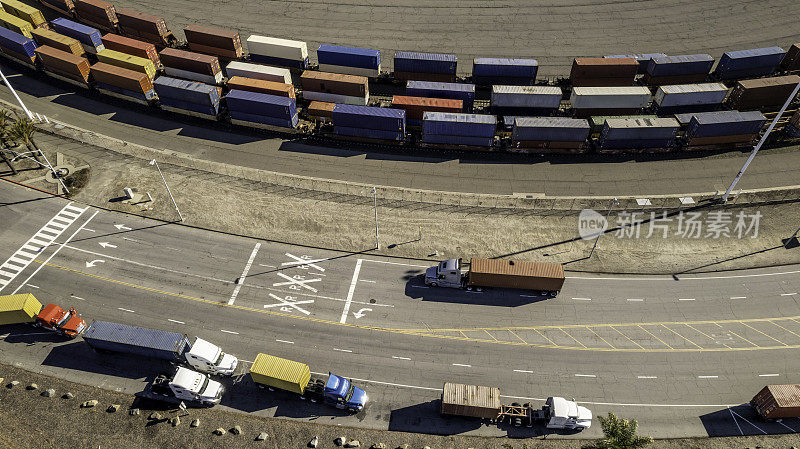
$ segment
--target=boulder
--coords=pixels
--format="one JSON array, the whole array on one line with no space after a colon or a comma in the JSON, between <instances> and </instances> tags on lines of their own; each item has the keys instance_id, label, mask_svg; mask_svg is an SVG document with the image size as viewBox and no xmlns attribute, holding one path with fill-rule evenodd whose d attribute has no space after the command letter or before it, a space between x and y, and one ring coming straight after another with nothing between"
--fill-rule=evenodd
<instances>
[{"instance_id":1,"label":"boulder","mask_svg":"<svg viewBox=\"0 0 800 449\"><path fill-rule=\"evenodd\" d=\"M191 423L190 422L190 427L195 428L199 427L200 423L200 420L198 419L193 419Z\"/></svg>"},{"instance_id":2,"label":"boulder","mask_svg":"<svg viewBox=\"0 0 800 449\"><path fill-rule=\"evenodd\" d=\"M233 435L238 435L242 433L242 430L240 426L239 425L235 425L230 431Z\"/></svg>"},{"instance_id":3,"label":"boulder","mask_svg":"<svg viewBox=\"0 0 800 449\"><path fill-rule=\"evenodd\" d=\"M133 416L140 415L140 409L136 408L133 408L129 410L129 415Z\"/></svg>"},{"instance_id":4,"label":"boulder","mask_svg":"<svg viewBox=\"0 0 800 449\"><path fill-rule=\"evenodd\" d=\"M383 443L376 443L371 446L371 449L386 449L386 445Z\"/></svg>"},{"instance_id":5,"label":"boulder","mask_svg":"<svg viewBox=\"0 0 800 449\"><path fill-rule=\"evenodd\" d=\"M35 383L31 383L25 388L28 390L37 390L39 388L37 384Z\"/></svg>"},{"instance_id":6,"label":"boulder","mask_svg":"<svg viewBox=\"0 0 800 449\"><path fill-rule=\"evenodd\" d=\"M255 437L255 441L263 441L267 439L268 438L268 434L265 432L261 432Z\"/></svg>"},{"instance_id":7,"label":"boulder","mask_svg":"<svg viewBox=\"0 0 800 449\"><path fill-rule=\"evenodd\" d=\"M161 414L157 412L154 412L149 415L148 419L153 420L160 420L162 419L162 415Z\"/></svg>"},{"instance_id":8,"label":"boulder","mask_svg":"<svg viewBox=\"0 0 800 449\"><path fill-rule=\"evenodd\" d=\"M313 449L316 449L319 443L319 439L316 435L308 444L308 448L309 447Z\"/></svg>"},{"instance_id":9,"label":"boulder","mask_svg":"<svg viewBox=\"0 0 800 449\"><path fill-rule=\"evenodd\" d=\"M89 408L93 407L97 405L99 401L97 400L90 400L82 403L81 403L80 407L83 408Z\"/></svg>"},{"instance_id":10,"label":"boulder","mask_svg":"<svg viewBox=\"0 0 800 449\"><path fill-rule=\"evenodd\" d=\"M180 417L176 417L178 416L175 417L170 420L172 426L175 427L179 425L181 421L180 422Z\"/></svg>"},{"instance_id":11,"label":"boulder","mask_svg":"<svg viewBox=\"0 0 800 449\"><path fill-rule=\"evenodd\" d=\"M396 448L398 449L409 449L409 444L405 443L406 444L401 444L401 445Z\"/></svg>"},{"instance_id":12,"label":"boulder","mask_svg":"<svg viewBox=\"0 0 800 449\"><path fill-rule=\"evenodd\" d=\"M360 447L360 441L358 440L351 440L344 445L345 448L355 448Z\"/></svg>"},{"instance_id":13,"label":"boulder","mask_svg":"<svg viewBox=\"0 0 800 449\"><path fill-rule=\"evenodd\" d=\"M73 399L75 397L73 393L69 392L67 392L61 397L64 399Z\"/></svg>"},{"instance_id":14,"label":"boulder","mask_svg":"<svg viewBox=\"0 0 800 449\"><path fill-rule=\"evenodd\" d=\"M120 406L117 404L112 404L105 410L109 413L114 413L118 410Z\"/></svg>"},{"instance_id":15,"label":"boulder","mask_svg":"<svg viewBox=\"0 0 800 449\"><path fill-rule=\"evenodd\" d=\"M221 428L216 428L212 433L218 436L224 435L224 434L228 432L225 429Z\"/></svg>"},{"instance_id":16,"label":"boulder","mask_svg":"<svg viewBox=\"0 0 800 449\"><path fill-rule=\"evenodd\" d=\"M54 389L47 389L41 393L41 396L51 398L49 397L54 397L56 392L55 391Z\"/></svg>"},{"instance_id":17,"label":"boulder","mask_svg":"<svg viewBox=\"0 0 800 449\"><path fill-rule=\"evenodd\" d=\"M15 386L19 385L20 383L19 381L13 380L15 381L11 381L7 386L9 388L13 388Z\"/></svg>"},{"instance_id":18,"label":"boulder","mask_svg":"<svg viewBox=\"0 0 800 449\"><path fill-rule=\"evenodd\" d=\"M336 445L337 446L343 446L347 441L346 437L342 436L340 436L334 440L334 442Z\"/></svg>"}]
</instances>

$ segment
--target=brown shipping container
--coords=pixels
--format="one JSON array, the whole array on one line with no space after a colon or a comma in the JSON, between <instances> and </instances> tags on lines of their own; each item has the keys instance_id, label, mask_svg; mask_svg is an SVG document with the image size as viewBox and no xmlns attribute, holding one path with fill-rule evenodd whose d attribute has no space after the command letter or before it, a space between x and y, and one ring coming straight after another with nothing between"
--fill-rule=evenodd
<instances>
[{"instance_id":1,"label":"brown shipping container","mask_svg":"<svg viewBox=\"0 0 800 449\"><path fill-rule=\"evenodd\" d=\"M159 54L162 64L166 67L214 76L221 71L218 57L170 48L165 48Z\"/></svg>"},{"instance_id":2,"label":"brown shipping container","mask_svg":"<svg viewBox=\"0 0 800 449\"><path fill-rule=\"evenodd\" d=\"M76 39L62 35L50 30L44 29L33 29L31 33L38 46L46 45L57 49L63 51L74 54L78 56L83 56L85 51L81 43Z\"/></svg>"},{"instance_id":3,"label":"brown shipping container","mask_svg":"<svg viewBox=\"0 0 800 449\"><path fill-rule=\"evenodd\" d=\"M146 74L100 62L91 66L91 72L95 81L100 82L132 91L143 94L154 89L152 83Z\"/></svg>"},{"instance_id":4,"label":"brown shipping container","mask_svg":"<svg viewBox=\"0 0 800 449\"><path fill-rule=\"evenodd\" d=\"M558 291L562 288L565 278L564 271L561 264L539 262L473 258L470 262L468 281L470 286L479 286L533 290Z\"/></svg>"},{"instance_id":5,"label":"brown shipping container","mask_svg":"<svg viewBox=\"0 0 800 449\"><path fill-rule=\"evenodd\" d=\"M336 103L323 102L319 101L312 101L308 107L308 112L309 116L316 117L323 117L328 119L332 119L332 113Z\"/></svg>"},{"instance_id":6,"label":"brown shipping container","mask_svg":"<svg viewBox=\"0 0 800 449\"><path fill-rule=\"evenodd\" d=\"M583 78L629 78L632 82L639 70L639 65L636 59L632 58L575 58L573 62L570 79Z\"/></svg>"},{"instance_id":7,"label":"brown shipping container","mask_svg":"<svg viewBox=\"0 0 800 449\"><path fill-rule=\"evenodd\" d=\"M357 97L364 97L369 93L367 77L315 71L305 70L301 76L301 84L303 89L310 91Z\"/></svg>"},{"instance_id":8,"label":"brown shipping container","mask_svg":"<svg viewBox=\"0 0 800 449\"><path fill-rule=\"evenodd\" d=\"M74 10L74 4L72 0L39 0L40 4L51 9L53 9L71 17Z\"/></svg>"},{"instance_id":9,"label":"brown shipping container","mask_svg":"<svg viewBox=\"0 0 800 449\"><path fill-rule=\"evenodd\" d=\"M112 33L107 33L101 39L106 49L117 51L139 57L150 59L157 67L161 65L157 49L152 43L144 42L127 37L117 35Z\"/></svg>"},{"instance_id":10,"label":"brown shipping container","mask_svg":"<svg viewBox=\"0 0 800 449\"><path fill-rule=\"evenodd\" d=\"M781 63L781 69L791 71L800 70L800 43L794 43L789 49L785 55Z\"/></svg>"},{"instance_id":11,"label":"brown shipping container","mask_svg":"<svg viewBox=\"0 0 800 449\"><path fill-rule=\"evenodd\" d=\"M441 414L470 417L489 419L496 418L499 412L500 406L500 393L499 388L451 383L444 384L441 400Z\"/></svg>"},{"instance_id":12,"label":"brown shipping container","mask_svg":"<svg viewBox=\"0 0 800 449\"><path fill-rule=\"evenodd\" d=\"M40 46L35 51L43 65L44 69L66 77L84 82L88 82L90 73L90 66L89 61L85 58L47 46Z\"/></svg>"},{"instance_id":13,"label":"brown shipping container","mask_svg":"<svg viewBox=\"0 0 800 449\"><path fill-rule=\"evenodd\" d=\"M402 81L413 80L423 81L440 82L455 82L457 77L453 74L422 73L410 72L403 72L395 71L393 74L394 78Z\"/></svg>"},{"instance_id":14,"label":"brown shipping container","mask_svg":"<svg viewBox=\"0 0 800 449\"><path fill-rule=\"evenodd\" d=\"M800 385L794 384L792 385L769 385L764 387L750 402L751 405L760 416L766 419L800 417Z\"/></svg>"},{"instance_id":15,"label":"brown shipping container","mask_svg":"<svg viewBox=\"0 0 800 449\"><path fill-rule=\"evenodd\" d=\"M226 54L232 54L234 59L243 56L243 49L239 33L235 31L224 30L198 25L193 25L183 29L190 48L196 51L203 51L199 49L208 49L227 50Z\"/></svg>"},{"instance_id":16,"label":"brown shipping container","mask_svg":"<svg viewBox=\"0 0 800 449\"><path fill-rule=\"evenodd\" d=\"M80 21L89 23L105 29L109 31L114 31L118 20L116 16L116 11L113 4L100 0L74 0L75 12Z\"/></svg>"},{"instance_id":17,"label":"brown shipping container","mask_svg":"<svg viewBox=\"0 0 800 449\"><path fill-rule=\"evenodd\" d=\"M193 51L213 55L218 57L224 60L232 60L241 58L243 54L243 51L229 50L208 46L198 44L194 43L189 43L189 48Z\"/></svg>"},{"instance_id":18,"label":"brown shipping container","mask_svg":"<svg viewBox=\"0 0 800 449\"><path fill-rule=\"evenodd\" d=\"M610 77L606 78L579 78L571 80L572 86L577 87L601 87L624 86L629 86L633 85L634 81L632 78L626 77L621 78L615 77Z\"/></svg>"},{"instance_id":19,"label":"brown shipping container","mask_svg":"<svg viewBox=\"0 0 800 449\"><path fill-rule=\"evenodd\" d=\"M782 106L788 97L800 81L800 76L796 75L790 75L777 77L753 79L738 81L735 86L730 95L730 103L735 109L765 108L776 108Z\"/></svg>"},{"instance_id":20,"label":"brown shipping container","mask_svg":"<svg viewBox=\"0 0 800 449\"><path fill-rule=\"evenodd\" d=\"M294 85L275 82L238 76L234 76L228 80L227 84L230 89L236 89L273 95L291 98L296 98L295 94Z\"/></svg>"},{"instance_id":21,"label":"brown shipping container","mask_svg":"<svg viewBox=\"0 0 800 449\"><path fill-rule=\"evenodd\" d=\"M650 86L672 85L681 84L695 84L704 82L707 78L707 74L676 75L674 76L660 76L652 77L648 74L645 74L643 78L644 83Z\"/></svg>"},{"instance_id":22,"label":"brown shipping container","mask_svg":"<svg viewBox=\"0 0 800 449\"><path fill-rule=\"evenodd\" d=\"M744 135L738 135L718 136L694 138L688 140L687 144L688 146L713 145L739 143L751 143L756 140L759 134L748 134Z\"/></svg>"},{"instance_id":23,"label":"brown shipping container","mask_svg":"<svg viewBox=\"0 0 800 449\"><path fill-rule=\"evenodd\" d=\"M463 106L463 101L456 99L446 99L406 96L394 95L392 101L392 108L401 109L406 110L406 119L422 119L424 112L448 112L461 113Z\"/></svg>"},{"instance_id":24,"label":"brown shipping container","mask_svg":"<svg viewBox=\"0 0 800 449\"><path fill-rule=\"evenodd\" d=\"M161 36L166 36L169 31L163 18L125 8L120 8L116 12L119 27L121 32L126 33L130 32L151 34Z\"/></svg>"}]
</instances>

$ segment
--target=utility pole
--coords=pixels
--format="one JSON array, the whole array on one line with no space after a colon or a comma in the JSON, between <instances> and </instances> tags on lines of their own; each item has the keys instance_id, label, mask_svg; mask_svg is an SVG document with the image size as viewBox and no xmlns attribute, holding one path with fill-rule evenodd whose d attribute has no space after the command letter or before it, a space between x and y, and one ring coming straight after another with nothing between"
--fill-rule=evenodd
<instances>
[{"instance_id":1,"label":"utility pole","mask_svg":"<svg viewBox=\"0 0 800 449\"><path fill-rule=\"evenodd\" d=\"M374 203L375 225L376 248L376 249L380 249L379 242L379 233L378 222L377 205L376 188L374 187L373 186L372 191Z\"/></svg>"},{"instance_id":2,"label":"utility pole","mask_svg":"<svg viewBox=\"0 0 800 449\"><path fill-rule=\"evenodd\" d=\"M783 106L770 125L765 133L754 148L749 157L728 188L721 198L721 202L727 202L729 196L758 152L789 105L796 96L800 90L800 82L798 84L787 99Z\"/></svg>"},{"instance_id":3,"label":"utility pole","mask_svg":"<svg viewBox=\"0 0 800 449\"><path fill-rule=\"evenodd\" d=\"M608 226L608 218L613 207L619 204L618 198L614 198L609 206L606 216L605 215L606 226ZM591 258L601 236L605 233L605 229L598 234L588 257L586 258Z\"/></svg>"},{"instance_id":4,"label":"utility pole","mask_svg":"<svg viewBox=\"0 0 800 449\"><path fill-rule=\"evenodd\" d=\"M154 159L150 161L149 165L155 165L160 175L168 193L178 214L181 222L183 221L182 215L176 203L168 185L164 177L156 160Z\"/></svg>"}]
</instances>

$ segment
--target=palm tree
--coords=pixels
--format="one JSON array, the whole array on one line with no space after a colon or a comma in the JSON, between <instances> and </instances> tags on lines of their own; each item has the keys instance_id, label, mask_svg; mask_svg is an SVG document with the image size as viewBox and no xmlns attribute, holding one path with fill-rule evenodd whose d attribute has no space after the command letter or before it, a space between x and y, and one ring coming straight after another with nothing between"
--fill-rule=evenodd
<instances>
[{"instance_id":1,"label":"palm tree","mask_svg":"<svg viewBox=\"0 0 800 449\"><path fill-rule=\"evenodd\" d=\"M22 142L32 153L35 159L40 162L39 157L40 151L33 140L33 137L37 130L34 122L26 117L23 117L16 120L9 130L9 135L13 138Z\"/></svg>"},{"instance_id":2,"label":"palm tree","mask_svg":"<svg viewBox=\"0 0 800 449\"><path fill-rule=\"evenodd\" d=\"M2 109L4 110L0 110L0 141L4 147L8 146L7 145L7 140L9 128L10 116L7 110ZM0 150L0 155L13 174L16 175L17 171L12 164L5 153L5 147Z\"/></svg>"},{"instance_id":3,"label":"palm tree","mask_svg":"<svg viewBox=\"0 0 800 449\"><path fill-rule=\"evenodd\" d=\"M637 435L638 424L636 420L629 420L616 417L614 413L609 412L608 417L598 416L605 437L597 442L596 447L600 449L633 449L642 448L648 445L653 441L651 437L642 437Z\"/></svg>"}]
</instances>

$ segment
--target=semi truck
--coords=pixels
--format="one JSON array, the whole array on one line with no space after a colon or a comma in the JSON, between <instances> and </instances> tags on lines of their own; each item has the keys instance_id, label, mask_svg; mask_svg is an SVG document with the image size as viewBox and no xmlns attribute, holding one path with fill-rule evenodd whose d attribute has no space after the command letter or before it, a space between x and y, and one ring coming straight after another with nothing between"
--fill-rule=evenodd
<instances>
[{"instance_id":1,"label":"semi truck","mask_svg":"<svg viewBox=\"0 0 800 449\"><path fill-rule=\"evenodd\" d=\"M479 418L496 423L507 423L518 427L523 425L531 427L536 423L541 423L550 429L564 429L581 430L590 428L592 420L592 414L590 410L577 404L574 400L567 400L562 397L548 397L541 409L535 409L531 403L520 404L514 403L507 405L501 404L499 388L453 383L444 383L442 394L440 414L445 415Z\"/></svg>"},{"instance_id":2,"label":"semi truck","mask_svg":"<svg viewBox=\"0 0 800 449\"><path fill-rule=\"evenodd\" d=\"M471 258L467 273L463 271L462 259L451 259L442 261L437 265L426 270L424 280L426 285L434 287L441 287L479 289L486 287L531 290L554 296L560 291L564 283L565 277L563 266L557 263Z\"/></svg>"},{"instance_id":3,"label":"semi truck","mask_svg":"<svg viewBox=\"0 0 800 449\"><path fill-rule=\"evenodd\" d=\"M86 328L86 321L80 317L75 308L65 310L61 307L52 303L45 306L30 293L0 296L0 324L17 324L29 322L36 326L44 328L70 338L74 338L81 334Z\"/></svg>"},{"instance_id":4,"label":"semi truck","mask_svg":"<svg viewBox=\"0 0 800 449\"><path fill-rule=\"evenodd\" d=\"M767 385L757 394L753 398L750 403L753 408L760 417L765 420L778 419L794 417L800 417L800 385L796 384L788 385Z\"/></svg>"},{"instance_id":5,"label":"semi truck","mask_svg":"<svg viewBox=\"0 0 800 449\"><path fill-rule=\"evenodd\" d=\"M355 413L363 409L368 400L368 396L364 390L353 385L349 379L330 373L328 375L327 380L311 377L309 365L265 354L259 353L250 369L250 374L253 381L262 388L277 389L297 394L303 399L307 398L313 402L320 402Z\"/></svg>"},{"instance_id":6,"label":"semi truck","mask_svg":"<svg viewBox=\"0 0 800 449\"><path fill-rule=\"evenodd\" d=\"M102 321L94 321L88 327L82 337L93 350L108 351L137 355L145 357L159 359L178 364L187 364L200 372L215 375L231 376L238 365L238 360L235 356L225 353L217 346L198 337L192 344L187 335L178 333Z\"/></svg>"},{"instance_id":7,"label":"semi truck","mask_svg":"<svg viewBox=\"0 0 800 449\"><path fill-rule=\"evenodd\" d=\"M218 382L212 379L208 375L197 372L184 367L178 367L174 373L159 374L142 392L136 393L136 397L164 402L175 405L184 402L185 405L195 407L211 407L219 403L225 388Z\"/></svg>"}]
</instances>

